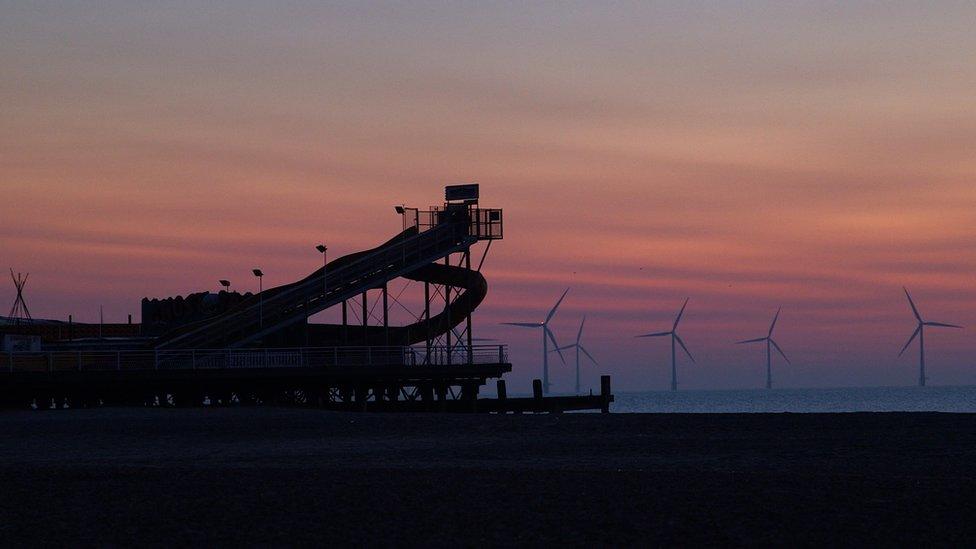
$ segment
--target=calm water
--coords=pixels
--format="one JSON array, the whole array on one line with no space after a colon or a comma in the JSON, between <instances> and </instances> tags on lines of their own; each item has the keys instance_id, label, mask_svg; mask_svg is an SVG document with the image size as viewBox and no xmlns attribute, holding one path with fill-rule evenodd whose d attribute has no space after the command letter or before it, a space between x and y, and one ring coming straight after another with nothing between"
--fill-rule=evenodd
<instances>
[{"instance_id":1,"label":"calm water","mask_svg":"<svg viewBox=\"0 0 976 549\"><path fill-rule=\"evenodd\" d=\"M734 390L622 393L616 393L612 412L692 413L791 412L797 413L874 411L879 412L908 411L976 412L976 386L946 386L942 387L891 387L812 389Z\"/></svg>"}]
</instances>

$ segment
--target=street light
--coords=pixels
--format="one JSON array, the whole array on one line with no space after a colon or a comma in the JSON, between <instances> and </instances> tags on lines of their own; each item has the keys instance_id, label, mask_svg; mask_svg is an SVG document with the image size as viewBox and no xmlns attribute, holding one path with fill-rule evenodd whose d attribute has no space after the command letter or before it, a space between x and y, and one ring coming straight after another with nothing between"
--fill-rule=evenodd
<instances>
[{"instance_id":1,"label":"street light","mask_svg":"<svg viewBox=\"0 0 976 549\"><path fill-rule=\"evenodd\" d=\"M259 328L263 330L263 277L264 273L260 269L256 268L252 270L254 276L258 277L259 281Z\"/></svg>"},{"instance_id":2,"label":"street light","mask_svg":"<svg viewBox=\"0 0 976 549\"><path fill-rule=\"evenodd\" d=\"M229 294L230 290L230 282L229 280L221 279L220 281L219 279L219 283L223 288L224 286L224 291L228 292Z\"/></svg>"},{"instance_id":3,"label":"street light","mask_svg":"<svg viewBox=\"0 0 976 549\"><path fill-rule=\"evenodd\" d=\"M407 227L406 214L406 209L404 205L397 205L393 208L395 208L396 213L402 216L402 225L404 231Z\"/></svg>"},{"instance_id":4,"label":"street light","mask_svg":"<svg viewBox=\"0 0 976 549\"><path fill-rule=\"evenodd\" d=\"M323 300L325 297L324 295L327 291L327 280L326 276L327 266L327 246L323 244L320 244L315 247L317 251L323 254Z\"/></svg>"}]
</instances>

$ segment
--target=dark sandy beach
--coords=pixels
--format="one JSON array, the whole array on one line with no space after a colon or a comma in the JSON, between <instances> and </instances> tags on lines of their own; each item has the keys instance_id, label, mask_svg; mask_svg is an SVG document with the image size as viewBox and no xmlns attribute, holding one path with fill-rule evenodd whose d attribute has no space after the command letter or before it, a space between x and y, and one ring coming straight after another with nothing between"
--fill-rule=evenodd
<instances>
[{"instance_id":1,"label":"dark sandy beach","mask_svg":"<svg viewBox=\"0 0 976 549\"><path fill-rule=\"evenodd\" d=\"M233 409L111 409L0 413L0 537L6 545L148 545L503 544L863 544L867 543L972 545L976 531L976 416L941 414L710 415L598 415L516 416L348 414L299 409L241 408Z\"/></svg>"}]
</instances>

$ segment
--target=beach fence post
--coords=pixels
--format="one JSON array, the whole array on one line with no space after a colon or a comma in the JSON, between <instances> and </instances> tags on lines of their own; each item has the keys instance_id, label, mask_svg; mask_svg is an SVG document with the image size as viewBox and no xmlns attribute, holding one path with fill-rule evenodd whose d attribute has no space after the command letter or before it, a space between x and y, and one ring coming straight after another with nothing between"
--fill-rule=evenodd
<instances>
[{"instance_id":1,"label":"beach fence post","mask_svg":"<svg viewBox=\"0 0 976 549\"><path fill-rule=\"evenodd\" d=\"M502 379L498 379L496 382L496 389L498 406L496 411L503 414L507 412L507 393L506 382Z\"/></svg>"},{"instance_id":2,"label":"beach fence post","mask_svg":"<svg viewBox=\"0 0 976 549\"><path fill-rule=\"evenodd\" d=\"M601 402L602 404L601 413L609 413L609 409L611 394L611 375L601 375Z\"/></svg>"},{"instance_id":3,"label":"beach fence post","mask_svg":"<svg viewBox=\"0 0 976 549\"><path fill-rule=\"evenodd\" d=\"M535 408L535 412L541 412L543 409L543 398L542 381L539 379L533 379L533 396Z\"/></svg>"}]
</instances>

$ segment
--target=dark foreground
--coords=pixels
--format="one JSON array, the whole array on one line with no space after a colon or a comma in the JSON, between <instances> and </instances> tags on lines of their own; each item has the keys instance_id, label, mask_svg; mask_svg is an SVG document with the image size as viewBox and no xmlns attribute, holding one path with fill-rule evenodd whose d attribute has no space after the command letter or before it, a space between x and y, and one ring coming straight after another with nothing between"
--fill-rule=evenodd
<instances>
[{"instance_id":1,"label":"dark foreground","mask_svg":"<svg viewBox=\"0 0 976 549\"><path fill-rule=\"evenodd\" d=\"M344 414L300 409L110 409L0 413L0 537L6 545L179 545L490 544L819 544L912 543L971 545L976 537L976 416L931 414L756 415L598 415L516 416Z\"/></svg>"}]
</instances>

